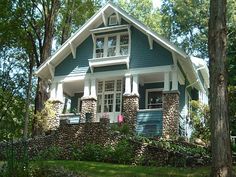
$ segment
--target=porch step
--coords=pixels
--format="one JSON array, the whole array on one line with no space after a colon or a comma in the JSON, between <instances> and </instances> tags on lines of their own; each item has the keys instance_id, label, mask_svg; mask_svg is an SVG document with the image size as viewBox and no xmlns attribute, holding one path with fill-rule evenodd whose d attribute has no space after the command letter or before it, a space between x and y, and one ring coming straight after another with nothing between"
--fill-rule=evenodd
<instances>
[{"instance_id":1,"label":"porch step","mask_svg":"<svg viewBox=\"0 0 236 177\"><path fill-rule=\"evenodd\" d=\"M162 111L160 110L152 111L154 110L150 110L145 111L139 111L137 115L137 121L136 132L141 135L152 137L153 136L161 136L162 134Z\"/></svg>"}]
</instances>

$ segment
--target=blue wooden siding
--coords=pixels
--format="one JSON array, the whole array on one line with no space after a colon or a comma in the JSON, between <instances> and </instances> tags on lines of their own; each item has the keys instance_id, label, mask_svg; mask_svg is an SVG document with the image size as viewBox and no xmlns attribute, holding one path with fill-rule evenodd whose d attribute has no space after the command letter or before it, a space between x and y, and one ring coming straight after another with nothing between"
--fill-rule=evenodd
<instances>
[{"instance_id":1,"label":"blue wooden siding","mask_svg":"<svg viewBox=\"0 0 236 177\"><path fill-rule=\"evenodd\" d=\"M147 35L143 34L142 32L137 29L133 27L131 27L131 53L130 64L130 68L148 67L159 66L167 65L171 65L173 64L172 55L169 51L161 46L155 42L153 42L153 48L151 51L149 44Z\"/></svg>"},{"instance_id":2,"label":"blue wooden siding","mask_svg":"<svg viewBox=\"0 0 236 177\"><path fill-rule=\"evenodd\" d=\"M148 41L148 37L140 31L133 27L131 27L131 45L130 64L130 68L151 67L156 66L169 65L173 64L171 52L161 46L155 42L153 42L153 48L151 51ZM72 54L69 54L55 69L55 76L59 76L71 74L90 73L88 58L89 59L93 58L93 41L91 35L77 47L76 54L76 59L73 58ZM109 70L108 67L103 67L95 69L95 72L99 72L113 70L127 69L122 66L115 67L111 66ZM126 23L123 19L122 23Z\"/></svg>"},{"instance_id":3,"label":"blue wooden siding","mask_svg":"<svg viewBox=\"0 0 236 177\"><path fill-rule=\"evenodd\" d=\"M146 111L139 111L137 115L137 119L136 132L139 134L147 136L161 136L162 134L162 126L163 118L162 111L160 110L152 110L148 111L148 110Z\"/></svg>"},{"instance_id":4,"label":"blue wooden siding","mask_svg":"<svg viewBox=\"0 0 236 177\"><path fill-rule=\"evenodd\" d=\"M87 67L89 66L88 61L89 58L90 60L93 56L93 44L92 37L90 36L78 46L76 52L76 59L73 58L72 54L71 54L64 59L55 69L55 76L67 75L78 69L78 67ZM87 69L86 72L89 72L89 69Z\"/></svg>"},{"instance_id":5,"label":"blue wooden siding","mask_svg":"<svg viewBox=\"0 0 236 177\"><path fill-rule=\"evenodd\" d=\"M146 95L145 97L146 91L146 89L148 89L163 88L164 87L164 83L162 82L158 82L154 83L147 83L143 85L144 86L139 85L139 93L140 97L139 102L139 109L145 109L145 101Z\"/></svg>"}]
</instances>

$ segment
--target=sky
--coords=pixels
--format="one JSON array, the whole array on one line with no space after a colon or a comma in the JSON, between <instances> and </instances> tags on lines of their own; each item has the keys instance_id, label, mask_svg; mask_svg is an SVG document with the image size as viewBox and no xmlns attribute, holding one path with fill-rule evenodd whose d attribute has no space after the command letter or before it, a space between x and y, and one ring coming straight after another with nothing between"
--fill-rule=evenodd
<instances>
[{"instance_id":1,"label":"sky","mask_svg":"<svg viewBox=\"0 0 236 177\"><path fill-rule=\"evenodd\" d=\"M156 9L156 7L160 8L161 6L161 4L162 0L151 0L153 1L153 5Z\"/></svg>"}]
</instances>

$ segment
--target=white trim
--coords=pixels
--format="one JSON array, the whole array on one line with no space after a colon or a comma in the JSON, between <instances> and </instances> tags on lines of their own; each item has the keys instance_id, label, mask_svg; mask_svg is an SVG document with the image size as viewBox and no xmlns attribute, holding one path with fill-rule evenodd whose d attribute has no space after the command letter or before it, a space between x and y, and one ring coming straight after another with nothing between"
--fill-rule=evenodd
<instances>
[{"instance_id":1,"label":"white trim","mask_svg":"<svg viewBox=\"0 0 236 177\"><path fill-rule=\"evenodd\" d=\"M153 109L148 109L148 92L158 91L163 92L163 88L155 88L151 89L146 89L145 92L145 106L146 110L151 110Z\"/></svg>"},{"instance_id":2,"label":"white trim","mask_svg":"<svg viewBox=\"0 0 236 177\"><path fill-rule=\"evenodd\" d=\"M170 76L169 72L165 72L164 75L164 91L169 91L170 89Z\"/></svg>"},{"instance_id":3,"label":"white trim","mask_svg":"<svg viewBox=\"0 0 236 177\"><path fill-rule=\"evenodd\" d=\"M130 58L129 60L129 56L115 56L111 57L107 57L94 59L89 59L89 65L91 69L92 74L94 69L96 67L100 67L113 65L126 64L126 65L128 69Z\"/></svg>"},{"instance_id":4,"label":"white trim","mask_svg":"<svg viewBox=\"0 0 236 177\"><path fill-rule=\"evenodd\" d=\"M73 57L73 59L76 59L76 49L75 45L71 42L69 44Z\"/></svg>"},{"instance_id":5,"label":"white trim","mask_svg":"<svg viewBox=\"0 0 236 177\"><path fill-rule=\"evenodd\" d=\"M56 99L62 102L64 102L63 95L63 82L59 82L57 83L56 94Z\"/></svg>"},{"instance_id":6,"label":"white trim","mask_svg":"<svg viewBox=\"0 0 236 177\"><path fill-rule=\"evenodd\" d=\"M107 19L104 11L100 14L102 15L102 19L105 27L106 25L107 27Z\"/></svg>"},{"instance_id":7,"label":"white trim","mask_svg":"<svg viewBox=\"0 0 236 177\"><path fill-rule=\"evenodd\" d=\"M90 96L90 82L87 78L84 82L84 93L83 97L85 97L85 98Z\"/></svg>"},{"instance_id":8,"label":"white trim","mask_svg":"<svg viewBox=\"0 0 236 177\"><path fill-rule=\"evenodd\" d=\"M57 83L56 82L52 82L51 86L50 87L50 96L49 100L55 100L56 98L56 92L57 88L55 87L57 87Z\"/></svg>"},{"instance_id":9,"label":"white trim","mask_svg":"<svg viewBox=\"0 0 236 177\"><path fill-rule=\"evenodd\" d=\"M157 111L162 111L164 109L162 108L156 108L152 109L139 109L138 112L144 112Z\"/></svg>"},{"instance_id":10,"label":"white trim","mask_svg":"<svg viewBox=\"0 0 236 177\"><path fill-rule=\"evenodd\" d=\"M181 85L184 85L185 83L185 78L183 74L179 68L178 66L177 68L178 80Z\"/></svg>"},{"instance_id":11,"label":"white trim","mask_svg":"<svg viewBox=\"0 0 236 177\"><path fill-rule=\"evenodd\" d=\"M175 66L172 71L172 89L171 90L173 91L178 90L178 78L177 69Z\"/></svg>"},{"instance_id":12,"label":"white trim","mask_svg":"<svg viewBox=\"0 0 236 177\"><path fill-rule=\"evenodd\" d=\"M107 18L109 18L109 25L113 26L111 25L117 25L118 24L118 20L116 15L114 14L115 15L111 15ZM112 20L115 19L115 22L112 23Z\"/></svg>"},{"instance_id":13,"label":"white trim","mask_svg":"<svg viewBox=\"0 0 236 177\"><path fill-rule=\"evenodd\" d=\"M122 77L126 74L130 74L134 75L136 74L140 75L145 74L152 74L156 73L169 72L172 70L172 66L170 65L167 65L163 66L147 67L141 68L137 68L126 70L117 70L113 71L97 72L96 74L96 78L99 79L103 79L109 77L117 77L122 76ZM72 74L61 76L55 76L53 80L59 82L57 81L69 82L74 81L85 80L85 78L88 78L95 75L92 73L86 73L82 74ZM142 83L142 81L139 82ZM108 74L109 72L109 76Z\"/></svg>"},{"instance_id":14,"label":"white trim","mask_svg":"<svg viewBox=\"0 0 236 177\"><path fill-rule=\"evenodd\" d=\"M93 78L91 80L91 92L90 97L97 99L97 95L96 92L97 94L96 89L96 80L97 79Z\"/></svg>"},{"instance_id":15,"label":"white trim","mask_svg":"<svg viewBox=\"0 0 236 177\"><path fill-rule=\"evenodd\" d=\"M52 79L53 77L54 79L55 67L49 63L47 63L48 68Z\"/></svg>"},{"instance_id":16,"label":"white trim","mask_svg":"<svg viewBox=\"0 0 236 177\"><path fill-rule=\"evenodd\" d=\"M137 75L133 75L132 89L132 94L139 95L139 76Z\"/></svg>"},{"instance_id":17,"label":"white trim","mask_svg":"<svg viewBox=\"0 0 236 177\"><path fill-rule=\"evenodd\" d=\"M116 11L115 11L117 19L118 24L120 25L121 23L121 19L120 14Z\"/></svg>"},{"instance_id":18,"label":"white trim","mask_svg":"<svg viewBox=\"0 0 236 177\"><path fill-rule=\"evenodd\" d=\"M95 14L71 37L53 54L55 55L53 55L42 64L35 73L36 75L40 75L39 72L45 67L45 63L46 64L56 59L57 59L58 55L66 50L67 46L68 46L67 43L69 43L73 41L79 37L82 33L88 31L87 27L88 28L91 27L93 23L101 17L102 13L106 13L104 12L109 8L111 8L116 12L121 14L122 18L129 21L129 22L142 31L147 34L149 34L153 37L155 41L164 47L174 51L175 52L179 54L184 58L185 58L186 60L187 56L182 50L178 48L173 44L168 41L149 29L143 24L133 17L126 12L122 9L116 6L111 2L109 2L103 7Z\"/></svg>"},{"instance_id":19,"label":"white trim","mask_svg":"<svg viewBox=\"0 0 236 177\"><path fill-rule=\"evenodd\" d=\"M148 39L150 50L154 49L153 48L153 39L148 33L147 37L148 35Z\"/></svg>"},{"instance_id":20,"label":"white trim","mask_svg":"<svg viewBox=\"0 0 236 177\"><path fill-rule=\"evenodd\" d=\"M92 34L102 33L107 32L111 32L112 31L113 32L121 30L126 29L128 30L130 27L130 25L121 25L117 26L110 26L106 27L108 26L100 28L91 29L90 32L92 32Z\"/></svg>"},{"instance_id":21,"label":"white trim","mask_svg":"<svg viewBox=\"0 0 236 177\"><path fill-rule=\"evenodd\" d=\"M130 74L126 74L125 77L125 91L124 95L130 95L131 93L131 75Z\"/></svg>"}]
</instances>

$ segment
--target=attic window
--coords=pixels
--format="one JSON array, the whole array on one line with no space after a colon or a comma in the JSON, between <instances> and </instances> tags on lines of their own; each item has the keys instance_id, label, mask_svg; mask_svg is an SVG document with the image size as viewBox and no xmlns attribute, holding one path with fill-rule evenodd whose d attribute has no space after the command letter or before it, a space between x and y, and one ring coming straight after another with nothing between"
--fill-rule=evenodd
<instances>
[{"instance_id":1,"label":"attic window","mask_svg":"<svg viewBox=\"0 0 236 177\"><path fill-rule=\"evenodd\" d=\"M116 25L117 23L117 19L116 15L111 15L109 18L109 25Z\"/></svg>"}]
</instances>

